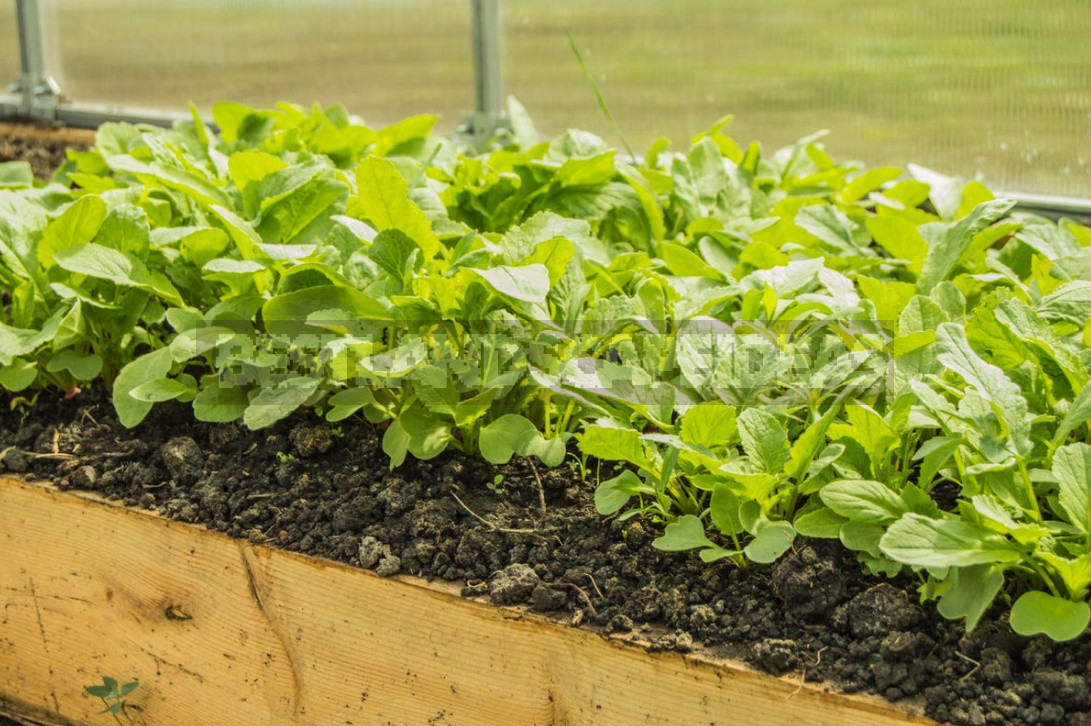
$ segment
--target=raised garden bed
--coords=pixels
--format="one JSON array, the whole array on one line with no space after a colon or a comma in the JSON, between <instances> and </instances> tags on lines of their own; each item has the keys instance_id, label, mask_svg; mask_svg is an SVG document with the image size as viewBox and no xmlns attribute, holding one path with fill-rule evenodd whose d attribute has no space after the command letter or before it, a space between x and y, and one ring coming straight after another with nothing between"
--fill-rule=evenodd
<instances>
[{"instance_id":1,"label":"raised garden bed","mask_svg":"<svg viewBox=\"0 0 1091 726\"><path fill-rule=\"evenodd\" d=\"M739 663L701 656L646 652L642 647L559 624L516 608L499 608L460 599L456 588L409 577L387 579L338 564L252 544L89 497L0 477L0 590L5 594L3 647L0 651L0 708L16 716L37 716L45 723L93 723L100 705L82 692L103 673L123 673L141 681L126 707L134 723L202 723L213 714L218 722L237 724L304 723L342 724L605 723L712 724L756 720L771 724L897 724L912 719L874 699L838 696L798 682L759 674Z\"/></svg>"},{"instance_id":2,"label":"raised garden bed","mask_svg":"<svg viewBox=\"0 0 1091 726\"><path fill-rule=\"evenodd\" d=\"M264 618L265 676L285 679L260 708L309 722L316 708L345 709L351 698L324 700L303 664L353 669L368 642L437 641L433 659L476 654L456 614L410 617L409 632L387 608L340 580L445 601L375 576L272 552L277 547L375 570L376 574L446 582L438 590L530 610L597 635L465 602L451 611L526 630L545 688L529 684L517 631L477 639L499 651L468 703L433 684L399 717L408 676L347 707L367 721L496 720L483 704L489 693L528 703L531 722L822 717L821 701L875 718L920 711L943 722L1083 723L1091 719L1082 515L1091 482L1088 387L1089 231L1073 221L1013 215L980 184L836 165L812 138L766 159L757 146L743 150L716 126L684 155L653 148L638 169L599 139L575 132L540 146L516 106L512 136L481 157L430 134L431 118L371 131L340 109L214 109L222 139L198 122L168 131L102 128L93 151L72 154L51 186L31 185L24 167L5 166L0 468L37 483L5 484L12 609L29 593L36 629L16 629L46 652L45 563L58 572L92 572L100 593L85 600L160 638L221 609L147 585L120 603L122 585L164 565L155 544L128 550L132 540L178 539L221 565L225 581L198 574L202 588L242 599L249 617ZM199 699L188 686L171 693L171 676L214 685L210 691L258 707L186 660L128 635L89 641L102 666L13 656L43 666L50 688L4 697L65 714L96 706L80 689L104 676L140 679L125 711L162 723L152 704ZM717 680L710 694L569 653L582 643L660 673L662 663L683 664L683 682ZM340 623L294 656L295 615L317 619L317 601ZM234 542L67 491L93 492L160 516L229 533ZM885 697L894 709L816 695L810 684ZM725 685L767 683L772 700L759 707ZM315 602L271 607L272 592L307 592ZM23 510L58 513L56 533L39 528ZM233 662L193 643L194 663ZM764 680L729 661L744 661L783 679ZM83 668L59 687L48 669ZM86 537L68 570L68 538ZM60 512L102 525L82 524L83 535Z\"/></svg>"}]
</instances>

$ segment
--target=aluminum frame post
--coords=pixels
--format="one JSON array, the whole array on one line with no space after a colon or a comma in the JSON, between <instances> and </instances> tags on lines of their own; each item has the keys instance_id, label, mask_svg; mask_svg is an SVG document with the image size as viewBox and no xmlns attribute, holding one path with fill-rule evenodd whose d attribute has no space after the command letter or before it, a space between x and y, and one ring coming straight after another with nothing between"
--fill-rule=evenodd
<instances>
[{"instance_id":1,"label":"aluminum frame post","mask_svg":"<svg viewBox=\"0 0 1091 726\"><path fill-rule=\"evenodd\" d=\"M475 112L470 122L475 138L483 144L501 125L503 92L502 83L500 0L472 0L473 52L475 95Z\"/></svg>"},{"instance_id":2,"label":"aluminum frame post","mask_svg":"<svg viewBox=\"0 0 1091 726\"><path fill-rule=\"evenodd\" d=\"M45 46L42 32L40 0L16 0L17 18L20 50L21 76L12 90L21 95L21 113L27 117L50 119L55 118L56 110L61 94L60 86L49 72L45 58Z\"/></svg>"}]
</instances>

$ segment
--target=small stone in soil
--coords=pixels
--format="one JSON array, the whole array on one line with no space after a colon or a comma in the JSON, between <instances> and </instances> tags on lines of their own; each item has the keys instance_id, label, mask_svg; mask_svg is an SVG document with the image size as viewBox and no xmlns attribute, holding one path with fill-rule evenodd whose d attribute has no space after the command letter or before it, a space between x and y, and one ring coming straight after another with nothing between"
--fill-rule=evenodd
<instances>
[{"instance_id":1,"label":"small stone in soil","mask_svg":"<svg viewBox=\"0 0 1091 726\"><path fill-rule=\"evenodd\" d=\"M375 570L377 574L384 577L388 577L397 574L401 569L401 559L394 555L387 555L380 560L378 565Z\"/></svg>"},{"instance_id":2,"label":"small stone in soil","mask_svg":"<svg viewBox=\"0 0 1091 726\"><path fill-rule=\"evenodd\" d=\"M160 447L160 458L173 479L182 484L191 483L199 476L204 464L204 455L197 443L189 436L171 438Z\"/></svg>"},{"instance_id":3,"label":"small stone in soil","mask_svg":"<svg viewBox=\"0 0 1091 726\"><path fill-rule=\"evenodd\" d=\"M70 485L75 488L80 489L92 489L99 478L98 473L93 466L87 465L83 465L75 469L69 476Z\"/></svg>"},{"instance_id":4,"label":"small stone in soil","mask_svg":"<svg viewBox=\"0 0 1091 726\"><path fill-rule=\"evenodd\" d=\"M534 589L531 595L531 603L534 610L542 612L556 611L564 607L567 603L568 599L568 595L565 591L554 588L544 584L538 584Z\"/></svg>"},{"instance_id":5,"label":"small stone in soil","mask_svg":"<svg viewBox=\"0 0 1091 726\"><path fill-rule=\"evenodd\" d=\"M383 544L379 540L372 536L366 536L361 540L358 551L361 566L367 568L373 568L379 561L383 554Z\"/></svg>"},{"instance_id":6,"label":"small stone in soil","mask_svg":"<svg viewBox=\"0 0 1091 726\"><path fill-rule=\"evenodd\" d=\"M6 452L0 460L0 464L9 471L16 473L25 473L29 467L29 459L23 452L18 449L12 448Z\"/></svg>"},{"instance_id":7,"label":"small stone in soil","mask_svg":"<svg viewBox=\"0 0 1091 726\"><path fill-rule=\"evenodd\" d=\"M792 640L785 639L767 638L755 644L753 651L753 658L761 667L776 675L780 675L798 667L800 661L797 644Z\"/></svg>"},{"instance_id":8,"label":"small stone in soil","mask_svg":"<svg viewBox=\"0 0 1091 726\"><path fill-rule=\"evenodd\" d=\"M490 600L495 604L506 605L515 604L527 600L539 583L539 577L531 567L522 563L515 563L496 573L489 579L489 592Z\"/></svg>"},{"instance_id":9,"label":"small stone in soil","mask_svg":"<svg viewBox=\"0 0 1091 726\"><path fill-rule=\"evenodd\" d=\"M618 613L609 621L609 629L613 632L628 632L632 630L634 626L632 619L622 613Z\"/></svg>"}]
</instances>

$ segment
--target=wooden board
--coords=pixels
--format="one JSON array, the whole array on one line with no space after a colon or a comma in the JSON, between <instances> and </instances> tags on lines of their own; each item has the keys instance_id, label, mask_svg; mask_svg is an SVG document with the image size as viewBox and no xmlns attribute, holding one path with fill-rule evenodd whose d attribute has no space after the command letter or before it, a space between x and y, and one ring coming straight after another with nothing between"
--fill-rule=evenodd
<instances>
[{"instance_id":1,"label":"wooden board","mask_svg":"<svg viewBox=\"0 0 1091 726\"><path fill-rule=\"evenodd\" d=\"M439 586L387 579L342 565L237 541L223 535L36 484L0 477L0 708L57 723L105 723L100 704L82 691L105 675L142 683L128 699L131 720L138 724L652 724L875 725L919 721L880 702L825 693L815 687L755 673L736 663L713 663L671 653L656 653L520 612L461 599Z\"/></svg>"},{"instance_id":2,"label":"wooden board","mask_svg":"<svg viewBox=\"0 0 1091 726\"><path fill-rule=\"evenodd\" d=\"M63 126L50 126L41 124L20 122L12 122L0 120L0 136L7 136L46 141L57 141L69 144L78 144L93 145L95 138L95 131L87 129L80 129Z\"/></svg>"}]
</instances>

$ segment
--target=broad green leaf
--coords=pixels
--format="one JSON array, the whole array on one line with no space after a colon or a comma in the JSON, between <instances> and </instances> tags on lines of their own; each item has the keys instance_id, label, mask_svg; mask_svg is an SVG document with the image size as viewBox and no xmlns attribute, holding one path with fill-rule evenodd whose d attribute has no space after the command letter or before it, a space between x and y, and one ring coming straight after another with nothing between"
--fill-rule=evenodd
<instances>
[{"instance_id":1,"label":"broad green leaf","mask_svg":"<svg viewBox=\"0 0 1091 726\"><path fill-rule=\"evenodd\" d=\"M1079 427L1091 420L1091 384L1083 388L1073 401L1053 436L1053 445L1058 444Z\"/></svg>"},{"instance_id":2,"label":"broad green leaf","mask_svg":"<svg viewBox=\"0 0 1091 726\"><path fill-rule=\"evenodd\" d=\"M1067 520L1085 533L1091 533L1091 446L1084 443L1074 443L1057 449L1053 456L1052 471L1058 482L1059 488L1058 502Z\"/></svg>"},{"instance_id":3,"label":"broad green leaf","mask_svg":"<svg viewBox=\"0 0 1091 726\"><path fill-rule=\"evenodd\" d=\"M964 252L968 249L975 235L1006 214L1014 205L1014 201L1004 200L993 200L979 205L967 216L949 226L941 237L930 247L918 280L918 288L922 293L926 293L939 283L949 278L958 265Z\"/></svg>"},{"instance_id":4,"label":"broad green leaf","mask_svg":"<svg viewBox=\"0 0 1091 726\"><path fill-rule=\"evenodd\" d=\"M1001 589L1004 579L1002 571L997 566L979 565L952 569L949 576L950 585L939 602L938 609L941 615L950 620L965 618L966 631L970 631L974 629Z\"/></svg>"},{"instance_id":5,"label":"broad green leaf","mask_svg":"<svg viewBox=\"0 0 1091 726\"><path fill-rule=\"evenodd\" d=\"M699 548L716 547L715 543L707 538L702 520L693 515L683 515L677 522L667 525L663 535L653 541L653 547L665 551L681 551Z\"/></svg>"},{"instance_id":6,"label":"broad green leaf","mask_svg":"<svg viewBox=\"0 0 1091 726\"><path fill-rule=\"evenodd\" d=\"M409 196L408 184L390 160L369 156L356 168L357 196L350 199L349 214L368 220L376 230L398 229L415 241L422 251L426 262L431 260L438 254L441 244L424 212Z\"/></svg>"},{"instance_id":7,"label":"broad green leaf","mask_svg":"<svg viewBox=\"0 0 1091 726\"><path fill-rule=\"evenodd\" d=\"M744 450L762 471L772 474L781 474L790 454L786 431L782 423L772 414L761 408L749 408L738 415L737 421L738 429Z\"/></svg>"},{"instance_id":8,"label":"broad green leaf","mask_svg":"<svg viewBox=\"0 0 1091 726\"><path fill-rule=\"evenodd\" d=\"M107 215L107 204L96 195L86 195L74 202L46 228L37 249L37 260L45 268L54 266L54 256L61 251L79 247L92 241L98 232Z\"/></svg>"},{"instance_id":9,"label":"broad green leaf","mask_svg":"<svg viewBox=\"0 0 1091 726\"><path fill-rule=\"evenodd\" d=\"M151 287L151 278L147 269L141 261L131 254L112 249L93 243L89 243L80 246L59 251L54 256L55 263L65 270L133 287L145 289Z\"/></svg>"},{"instance_id":10,"label":"broad green leaf","mask_svg":"<svg viewBox=\"0 0 1091 726\"><path fill-rule=\"evenodd\" d=\"M263 388L249 403L243 415L243 421L251 429L260 429L265 428L285 418L311 399L321 381L316 378L297 376L281 382L271 387Z\"/></svg>"},{"instance_id":11,"label":"broad green leaf","mask_svg":"<svg viewBox=\"0 0 1091 726\"><path fill-rule=\"evenodd\" d=\"M828 484L819 491L819 498L835 513L851 521L874 524L887 524L895 521L908 511L908 507L899 495L881 482L866 480L838 480Z\"/></svg>"},{"instance_id":12,"label":"broad green leaf","mask_svg":"<svg viewBox=\"0 0 1091 726\"><path fill-rule=\"evenodd\" d=\"M640 466L647 466L648 462L639 433L630 428L621 428L594 425L587 427L580 439L580 449L586 455L609 461L624 461Z\"/></svg>"},{"instance_id":13,"label":"broad green leaf","mask_svg":"<svg viewBox=\"0 0 1091 726\"><path fill-rule=\"evenodd\" d=\"M46 370L50 372L56 372L67 369L75 379L82 381L90 381L97 377L102 369L103 362L100 356L94 353L82 355L70 348L55 355L46 366Z\"/></svg>"},{"instance_id":14,"label":"broad green leaf","mask_svg":"<svg viewBox=\"0 0 1091 726\"><path fill-rule=\"evenodd\" d=\"M904 173L902 169L895 167L881 167L861 172L850 181L841 191L839 195L842 202L850 204L863 198L883 185L896 179Z\"/></svg>"},{"instance_id":15,"label":"broad green leaf","mask_svg":"<svg viewBox=\"0 0 1091 726\"><path fill-rule=\"evenodd\" d=\"M914 224L907 220L899 217L879 217L868 217L866 224L868 231L879 246L895 259L907 261L910 271L919 273L924 260L928 253L928 245Z\"/></svg>"},{"instance_id":16,"label":"broad green leaf","mask_svg":"<svg viewBox=\"0 0 1091 726\"><path fill-rule=\"evenodd\" d=\"M176 380L168 378L161 378L141 384L130 392L130 396L138 400L154 403L177 399L191 393L190 389L182 383Z\"/></svg>"},{"instance_id":17,"label":"broad green leaf","mask_svg":"<svg viewBox=\"0 0 1091 726\"><path fill-rule=\"evenodd\" d=\"M730 445L737 437L737 428L735 411L733 407L714 402L705 402L688 408L681 419L680 438L687 443L703 446L711 449Z\"/></svg>"},{"instance_id":18,"label":"broad green leaf","mask_svg":"<svg viewBox=\"0 0 1091 726\"><path fill-rule=\"evenodd\" d=\"M249 399L244 388L232 386L223 386L216 380L204 385L193 401L194 416L197 420L212 423L227 423L242 418L249 404Z\"/></svg>"},{"instance_id":19,"label":"broad green leaf","mask_svg":"<svg viewBox=\"0 0 1091 726\"><path fill-rule=\"evenodd\" d=\"M1091 281L1085 280L1076 280L1060 286L1050 294L1043 297L1035 308L1038 314L1047 320L1068 322L1081 327L1091 318Z\"/></svg>"},{"instance_id":20,"label":"broad green leaf","mask_svg":"<svg viewBox=\"0 0 1091 726\"><path fill-rule=\"evenodd\" d=\"M414 406L402 411L396 420L408 437L408 449L417 459L426 460L436 457L446 449L451 437L450 427L437 416L420 407Z\"/></svg>"},{"instance_id":21,"label":"broad green leaf","mask_svg":"<svg viewBox=\"0 0 1091 726\"><path fill-rule=\"evenodd\" d=\"M153 403L133 397L131 392L143 384L166 377L170 371L173 361L170 348L162 348L135 358L122 368L113 384L113 401L120 423L130 429L141 422L151 410Z\"/></svg>"},{"instance_id":22,"label":"broad green leaf","mask_svg":"<svg viewBox=\"0 0 1091 726\"><path fill-rule=\"evenodd\" d=\"M16 393L24 390L34 383L38 375L38 366L34 361L26 360L15 360L14 362L0 366L0 386L10 392Z\"/></svg>"},{"instance_id":23,"label":"broad green leaf","mask_svg":"<svg viewBox=\"0 0 1091 726\"><path fill-rule=\"evenodd\" d=\"M627 468L619 475L601 482L596 488L594 497L596 510L600 515L607 516L614 514L628 503L631 498L640 494L655 494L654 487L647 484L636 474Z\"/></svg>"},{"instance_id":24,"label":"broad green leaf","mask_svg":"<svg viewBox=\"0 0 1091 726\"><path fill-rule=\"evenodd\" d=\"M905 311L909 302L916 294L916 288L912 284L897 281L883 280L865 276L859 276L856 281L864 298L872 301L876 309L876 320L885 327L893 330L897 328L898 319Z\"/></svg>"},{"instance_id":25,"label":"broad green leaf","mask_svg":"<svg viewBox=\"0 0 1091 726\"><path fill-rule=\"evenodd\" d=\"M855 253L858 247L856 236L857 225L850 220L845 214L830 204L804 207L795 218L795 224L802 228L827 244L832 250L840 253L851 254Z\"/></svg>"},{"instance_id":26,"label":"broad green leaf","mask_svg":"<svg viewBox=\"0 0 1091 726\"><path fill-rule=\"evenodd\" d=\"M1010 613L1010 624L1013 630L1020 635L1031 636L1041 633L1049 636L1052 640L1061 642L1075 639L1085 632L1091 619L1091 609L1086 602L1074 602L1040 591L1031 591L1025 593L1016 600Z\"/></svg>"},{"instance_id":27,"label":"broad green leaf","mask_svg":"<svg viewBox=\"0 0 1091 726\"><path fill-rule=\"evenodd\" d=\"M564 445L560 439L546 440L530 420L516 414L505 414L481 429L479 436L479 445L482 456L492 464L507 464L514 455L524 456L536 454L547 466L557 466L564 458Z\"/></svg>"},{"instance_id":28,"label":"broad green leaf","mask_svg":"<svg viewBox=\"0 0 1091 726\"><path fill-rule=\"evenodd\" d=\"M792 546L796 532L790 523L778 521L766 523L757 533L753 540L744 547L743 551L747 558L753 562L761 564L768 564L774 562Z\"/></svg>"},{"instance_id":29,"label":"broad green leaf","mask_svg":"<svg viewBox=\"0 0 1091 726\"><path fill-rule=\"evenodd\" d=\"M475 269L474 273L478 276L493 290L506 298L535 304L544 305L550 288L548 269L543 264L531 264L517 267L507 266L499 266L487 269Z\"/></svg>"},{"instance_id":30,"label":"broad green leaf","mask_svg":"<svg viewBox=\"0 0 1091 726\"><path fill-rule=\"evenodd\" d=\"M955 520L930 518L914 513L907 513L889 527L879 543L883 553L897 562L909 565L929 567L964 567L1018 562L1021 558L1020 552L1014 544L973 523Z\"/></svg>"},{"instance_id":31,"label":"broad green leaf","mask_svg":"<svg viewBox=\"0 0 1091 726\"><path fill-rule=\"evenodd\" d=\"M823 507L797 515L792 523L799 534L806 537L832 539L838 538L842 527L848 520L827 507Z\"/></svg>"},{"instance_id":32,"label":"broad green leaf","mask_svg":"<svg viewBox=\"0 0 1091 726\"><path fill-rule=\"evenodd\" d=\"M1031 451L1030 428L1027 418L1028 406L1018 385L1011 381L1000 368L985 361L970 346L963 327L950 323L942 323L937 329L937 344L941 351L938 358L946 367L959 375L970 385L977 389L984 398L992 403L1003 417L1009 432L1015 451L1024 456Z\"/></svg>"}]
</instances>

